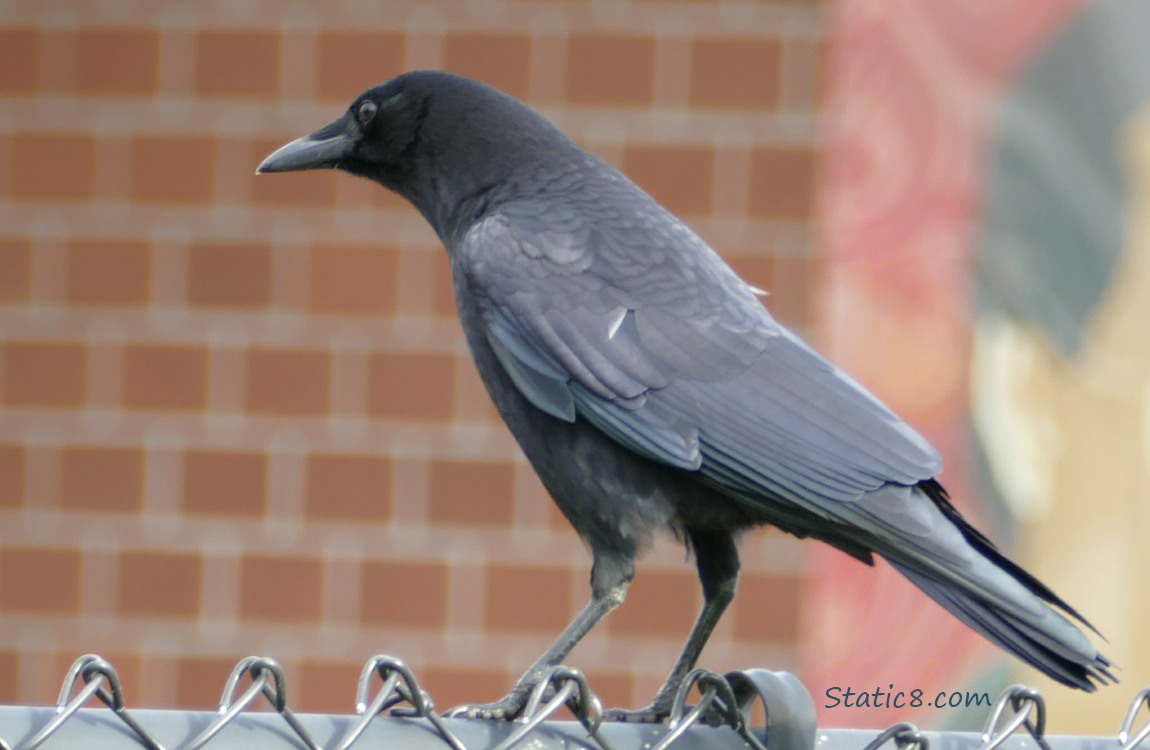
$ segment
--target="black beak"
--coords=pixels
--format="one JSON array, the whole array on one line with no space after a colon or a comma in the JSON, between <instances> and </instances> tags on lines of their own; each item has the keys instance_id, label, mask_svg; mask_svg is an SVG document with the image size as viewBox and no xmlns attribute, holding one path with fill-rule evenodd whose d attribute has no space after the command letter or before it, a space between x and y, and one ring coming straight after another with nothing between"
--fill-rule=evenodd
<instances>
[{"instance_id":1,"label":"black beak","mask_svg":"<svg viewBox=\"0 0 1150 750\"><path fill-rule=\"evenodd\" d=\"M295 140L279 148L265 159L257 168L257 173L297 171L315 169L336 168L353 153L358 142L358 134L349 127L345 117L335 121L311 134Z\"/></svg>"}]
</instances>

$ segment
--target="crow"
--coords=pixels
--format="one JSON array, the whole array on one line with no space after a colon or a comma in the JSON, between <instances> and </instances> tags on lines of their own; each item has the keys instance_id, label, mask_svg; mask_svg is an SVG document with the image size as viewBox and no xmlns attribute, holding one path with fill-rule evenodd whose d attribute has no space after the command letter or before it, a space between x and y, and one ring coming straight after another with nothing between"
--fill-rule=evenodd
<instances>
[{"instance_id":1,"label":"crow","mask_svg":"<svg viewBox=\"0 0 1150 750\"><path fill-rule=\"evenodd\" d=\"M339 119L278 149L258 166L258 173L333 168L373 180L407 199L432 226L449 254L456 304L468 347L492 400L543 484L592 553L589 603L501 701L467 709L471 717L513 719L546 669L559 663L601 618L623 602L638 559L660 532L681 540L694 557L705 601L680 656L650 706L636 711L612 711L610 719L660 722L735 592L740 564L735 540L745 530L767 523L798 537L822 540L869 565L878 554L955 616L999 646L1063 684L1089 691L1115 680L1110 663L1070 619L1094 629L1052 590L1005 556L957 511L937 478L941 457L927 441L852 379L774 319L749 286L702 239L622 174L579 146L527 105L485 84L441 71L412 71L365 91Z\"/></svg>"}]
</instances>

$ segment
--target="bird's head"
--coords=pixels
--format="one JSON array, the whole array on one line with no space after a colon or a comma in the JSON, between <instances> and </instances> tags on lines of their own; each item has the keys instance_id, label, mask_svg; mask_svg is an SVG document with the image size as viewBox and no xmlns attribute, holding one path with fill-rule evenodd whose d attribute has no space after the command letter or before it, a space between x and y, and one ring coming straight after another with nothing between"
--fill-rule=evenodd
<instances>
[{"instance_id":1,"label":"bird's head","mask_svg":"<svg viewBox=\"0 0 1150 750\"><path fill-rule=\"evenodd\" d=\"M535 171L563 161L554 159L556 149L578 148L545 119L515 99L485 84L441 71L413 71L367 90L355 99L341 118L278 149L259 165L257 173L336 168L374 180L410 200L444 238L475 218L476 205L487 205L499 199L491 192L514 182L508 178L517 171Z\"/></svg>"},{"instance_id":2,"label":"bird's head","mask_svg":"<svg viewBox=\"0 0 1150 750\"><path fill-rule=\"evenodd\" d=\"M286 144L267 157L257 168L258 173L337 168L377 180L392 189L397 189L396 181L405 170L427 111L428 93L401 77L369 89L356 98L342 116L312 133Z\"/></svg>"}]
</instances>

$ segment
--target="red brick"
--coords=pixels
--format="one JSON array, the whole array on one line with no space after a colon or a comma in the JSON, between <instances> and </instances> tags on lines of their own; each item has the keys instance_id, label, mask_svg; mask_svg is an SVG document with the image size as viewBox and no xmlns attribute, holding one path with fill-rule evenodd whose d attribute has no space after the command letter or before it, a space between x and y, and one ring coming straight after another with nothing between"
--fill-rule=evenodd
<instances>
[{"instance_id":1,"label":"red brick","mask_svg":"<svg viewBox=\"0 0 1150 750\"><path fill-rule=\"evenodd\" d=\"M119 679L126 705L139 705L150 698L143 688L143 677L146 667L146 657L135 651L128 651L136 644L120 644L125 651L106 651L101 654L114 668Z\"/></svg>"},{"instance_id":2,"label":"red brick","mask_svg":"<svg viewBox=\"0 0 1150 750\"><path fill-rule=\"evenodd\" d=\"M159 60L159 32L154 29L79 29L76 39L76 82L79 93L98 95L124 95L147 96L156 92Z\"/></svg>"},{"instance_id":3,"label":"red brick","mask_svg":"<svg viewBox=\"0 0 1150 750\"><path fill-rule=\"evenodd\" d=\"M350 32L322 31L317 36L316 94L319 98L348 102L366 89L399 74L405 70L406 48L406 36L402 34L381 32Z\"/></svg>"},{"instance_id":4,"label":"red brick","mask_svg":"<svg viewBox=\"0 0 1150 750\"><path fill-rule=\"evenodd\" d=\"M647 106L653 101L655 43L650 37L587 35L575 35L569 38L566 83L567 98L575 104Z\"/></svg>"},{"instance_id":5,"label":"red brick","mask_svg":"<svg viewBox=\"0 0 1150 750\"><path fill-rule=\"evenodd\" d=\"M92 197L94 180L94 140L89 134L48 134L16 133L12 139L12 195L19 200L84 200Z\"/></svg>"},{"instance_id":6,"label":"red brick","mask_svg":"<svg viewBox=\"0 0 1150 750\"><path fill-rule=\"evenodd\" d=\"M520 99L527 97L531 68L531 41L528 36L511 34L459 33L448 33L443 40L444 69L484 82Z\"/></svg>"},{"instance_id":7,"label":"red brick","mask_svg":"<svg viewBox=\"0 0 1150 750\"><path fill-rule=\"evenodd\" d=\"M312 247L310 253L310 306L314 312L362 315L389 315L395 312L399 263L399 254L396 248L387 246L337 245L318 245Z\"/></svg>"},{"instance_id":8,"label":"red brick","mask_svg":"<svg viewBox=\"0 0 1150 750\"><path fill-rule=\"evenodd\" d=\"M810 218L814 193L815 159L814 152L808 149L757 149L751 154L750 214L757 218L780 220L804 220Z\"/></svg>"},{"instance_id":9,"label":"red brick","mask_svg":"<svg viewBox=\"0 0 1150 750\"><path fill-rule=\"evenodd\" d=\"M151 257L149 243L138 241L73 240L68 247L67 297L70 303L78 305L111 306L145 305L150 297L150 273Z\"/></svg>"},{"instance_id":10,"label":"red brick","mask_svg":"<svg viewBox=\"0 0 1150 750\"><path fill-rule=\"evenodd\" d=\"M733 634L736 639L764 642L793 643L798 639L798 614L801 606L799 578L791 575L777 575L765 573L744 573L739 580L739 593L732 608Z\"/></svg>"},{"instance_id":11,"label":"red brick","mask_svg":"<svg viewBox=\"0 0 1150 750\"><path fill-rule=\"evenodd\" d=\"M566 568L549 568L542 565L521 566L505 565L489 565L487 572L487 582L484 606L484 626L492 631L554 635L560 632L569 622L574 614L571 609L572 587L571 578Z\"/></svg>"},{"instance_id":12,"label":"red brick","mask_svg":"<svg viewBox=\"0 0 1150 750\"><path fill-rule=\"evenodd\" d=\"M118 612L128 616L176 618L195 618L200 609L202 586L202 561L199 555L152 552L126 552L119 557Z\"/></svg>"},{"instance_id":13,"label":"red brick","mask_svg":"<svg viewBox=\"0 0 1150 750\"><path fill-rule=\"evenodd\" d=\"M144 457L141 450L132 448L65 447L61 455L61 505L67 509L94 512L138 512L143 505L143 483Z\"/></svg>"},{"instance_id":14,"label":"red brick","mask_svg":"<svg viewBox=\"0 0 1150 750\"><path fill-rule=\"evenodd\" d=\"M257 176L251 184L251 198L254 205L273 207L294 207L312 209L336 206L336 179L353 179L346 175L340 175L334 170L313 170ZM268 155L285 143L287 138L259 140L252 145L252 168Z\"/></svg>"},{"instance_id":15,"label":"red brick","mask_svg":"<svg viewBox=\"0 0 1150 750\"><path fill-rule=\"evenodd\" d=\"M761 252L749 255L734 255L726 258L739 275L750 284L768 292L768 296L762 298L762 302L775 318L788 326L801 328L812 321L812 287L815 272L813 259L808 256L791 254L770 254Z\"/></svg>"},{"instance_id":16,"label":"red brick","mask_svg":"<svg viewBox=\"0 0 1150 750\"><path fill-rule=\"evenodd\" d=\"M305 501L305 515L311 520L380 523L389 519L392 503L392 461L385 457L324 454L314 454L309 457Z\"/></svg>"},{"instance_id":17,"label":"red brick","mask_svg":"<svg viewBox=\"0 0 1150 750\"><path fill-rule=\"evenodd\" d=\"M378 353L371 355L369 363L369 413L374 417L434 421L449 421L454 413L455 358L449 355L433 354L388 354Z\"/></svg>"},{"instance_id":18,"label":"red brick","mask_svg":"<svg viewBox=\"0 0 1150 750\"><path fill-rule=\"evenodd\" d=\"M785 107L805 109L819 109L825 100L826 90L825 74L828 61L828 46L825 39L815 40L806 40L799 38L791 38L786 41L784 49L787 90L787 99L781 102Z\"/></svg>"},{"instance_id":19,"label":"red brick","mask_svg":"<svg viewBox=\"0 0 1150 750\"><path fill-rule=\"evenodd\" d=\"M280 44L278 35L269 31L202 31L196 39L195 92L201 96L214 97L250 97L271 98L277 94L279 86L279 66Z\"/></svg>"},{"instance_id":20,"label":"red brick","mask_svg":"<svg viewBox=\"0 0 1150 750\"><path fill-rule=\"evenodd\" d=\"M432 312L441 317L445 317L455 320L458 315L458 311L451 274L450 260L446 252L441 248L430 248L424 254L429 258L432 268L432 287L431 292Z\"/></svg>"},{"instance_id":21,"label":"red brick","mask_svg":"<svg viewBox=\"0 0 1150 750\"><path fill-rule=\"evenodd\" d=\"M0 93L8 95L20 94L25 95L34 93L37 87L37 62L39 58L40 33L37 28L0 28Z\"/></svg>"},{"instance_id":22,"label":"red brick","mask_svg":"<svg viewBox=\"0 0 1150 750\"><path fill-rule=\"evenodd\" d=\"M773 315L786 325L794 327L800 327L812 321L813 288L815 269L813 260L808 256L780 254L774 257L772 274L777 291L764 300Z\"/></svg>"},{"instance_id":23,"label":"red brick","mask_svg":"<svg viewBox=\"0 0 1150 750\"><path fill-rule=\"evenodd\" d=\"M238 659L191 657L184 657L176 661L176 703L182 709L217 710L223 687Z\"/></svg>"},{"instance_id":24,"label":"red brick","mask_svg":"<svg viewBox=\"0 0 1150 750\"><path fill-rule=\"evenodd\" d=\"M702 602L701 592L695 570L684 567L683 571L643 571L633 580L624 603L608 616L606 623L610 632L630 635L638 637L655 636L685 639L691 628Z\"/></svg>"},{"instance_id":25,"label":"red brick","mask_svg":"<svg viewBox=\"0 0 1150 750\"><path fill-rule=\"evenodd\" d=\"M239 609L242 617L251 620L272 620L284 622L317 622L321 619L323 587L323 564L321 560L306 558L254 556L242 558L240 565L240 596Z\"/></svg>"},{"instance_id":26,"label":"red brick","mask_svg":"<svg viewBox=\"0 0 1150 750\"><path fill-rule=\"evenodd\" d=\"M518 520L520 524L531 525L539 525L543 527L569 531L571 527L569 523L559 510L548 492L535 472L528 465L517 469L517 493L521 503L527 506L525 517Z\"/></svg>"},{"instance_id":27,"label":"red brick","mask_svg":"<svg viewBox=\"0 0 1150 750\"><path fill-rule=\"evenodd\" d=\"M70 615L78 612L80 599L81 567L81 555L77 550L39 549L6 547L0 549L0 609L9 613L15 612L60 615Z\"/></svg>"},{"instance_id":28,"label":"red brick","mask_svg":"<svg viewBox=\"0 0 1150 750\"><path fill-rule=\"evenodd\" d=\"M208 352L198 347L143 345L130 345L124 348L124 404L128 409L201 410L207 406L208 374Z\"/></svg>"},{"instance_id":29,"label":"red brick","mask_svg":"<svg viewBox=\"0 0 1150 750\"><path fill-rule=\"evenodd\" d=\"M726 255L725 259L742 279L751 285L770 293L763 300L768 308L773 309L776 292L776 286L773 271L774 256L763 251L751 254L740 254Z\"/></svg>"},{"instance_id":30,"label":"red brick","mask_svg":"<svg viewBox=\"0 0 1150 750\"><path fill-rule=\"evenodd\" d=\"M20 652L13 650L0 651L0 702L7 704L15 704L20 697ZM2 43L2 37L0 37L0 43Z\"/></svg>"},{"instance_id":31,"label":"red brick","mask_svg":"<svg viewBox=\"0 0 1150 750\"><path fill-rule=\"evenodd\" d=\"M715 152L709 148L663 147L659 146L631 146L624 150L623 171L671 212L682 216L703 216L711 214L715 164Z\"/></svg>"},{"instance_id":32,"label":"red brick","mask_svg":"<svg viewBox=\"0 0 1150 750\"><path fill-rule=\"evenodd\" d=\"M446 626L448 586L448 569L443 563L365 562L362 567L360 591L361 621L367 626L407 628L422 630L440 630Z\"/></svg>"},{"instance_id":33,"label":"red brick","mask_svg":"<svg viewBox=\"0 0 1150 750\"><path fill-rule=\"evenodd\" d=\"M0 239L0 302L25 302L29 297L31 278L31 245L26 239Z\"/></svg>"},{"instance_id":34,"label":"red brick","mask_svg":"<svg viewBox=\"0 0 1150 750\"><path fill-rule=\"evenodd\" d=\"M774 317L789 326L800 328L811 321L811 291L815 271L813 258L805 255L788 253L758 252L751 254L736 254L727 258L736 272L750 284L765 290L770 293L761 300Z\"/></svg>"},{"instance_id":35,"label":"red brick","mask_svg":"<svg viewBox=\"0 0 1150 750\"><path fill-rule=\"evenodd\" d=\"M832 61L835 47L830 40L825 38L817 42L811 42L817 47L815 64L816 68L815 75L815 106L820 107L825 106L832 91L831 77Z\"/></svg>"},{"instance_id":36,"label":"red brick","mask_svg":"<svg viewBox=\"0 0 1150 750\"><path fill-rule=\"evenodd\" d=\"M586 671L586 677L591 690L598 696L603 706L634 707L644 705L650 700L651 696L642 696L635 698L635 678L629 672L602 671ZM619 664L618 669L626 669L626 664Z\"/></svg>"},{"instance_id":37,"label":"red brick","mask_svg":"<svg viewBox=\"0 0 1150 750\"><path fill-rule=\"evenodd\" d=\"M547 520L547 528L567 532L571 530L571 524L545 488L541 490L545 493Z\"/></svg>"},{"instance_id":38,"label":"red brick","mask_svg":"<svg viewBox=\"0 0 1150 750\"><path fill-rule=\"evenodd\" d=\"M214 165L215 147L211 137L167 135L137 136L132 142L131 198L136 201L146 203L201 204L211 202L214 191L215 169Z\"/></svg>"},{"instance_id":39,"label":"red brick","mask_svg":"<svg viewBox=\"0 0 1150 750\"><path fill-rule=\"evenodd\" d=\"M373 182L362 181L353 181L352 185L366 190L371 206L379 208L398 209L408 212L414 216L418 215L413 205L406 199L396 193ZM341 185L340 190L341 197L349 190L348 185Z\"/></svg>"},{"instance_id":40,"label":"red brick","mask_svg":"<svg viewBox=\"0 0 1150 750\"><path fill-rule=\"evenodd\" d=\"M693 41L689 93L690 105L700 107L726 107L775 108L779 104L782 70L782 46L778 39L749 38L745 39L723 38L701 38Z\"/></svg>"},{"instance_id":41,"label":"red brick","mask_svg":"<svg viewBox=\"0 0 1150 750\"><path fill-rule=\"evenodd\" d=\"M429 469L430 478L428 515L431 523L444 524L510 526L514 516L515 486L514 467L509 463L476 462L440 460L431 462Z\"/></svg>"},{"instance_id":42,"label":"red brick","mask_svg":"<svg viewBox=\"0 0 1150 750\"><path fill-rule=\"evenodd\" d=\"M435 699L440 710L457 705L493 702L501 698L510 690L514 680L511 674L503 670L489 668L443 667L432 666L419 670L420 683Z\"/></svg>"},{"instance_id":43,"label":"red brick","mask_svg":"<svg viewBox=\"0 0 1150 750\"><path fill-rule=\"evenodd\" d=\"M257 517L262 516L266 508L267 463L265 455L256 453L231 453L211 451L187 451L183 458L183 486L182 509L189 514Z\"/></svg>"},{"instance_id":44,"label":"red brick","mask_svg":"<svg viewBox=\"0 0 1150 750\"><path fill-rule=\"evenodd\" d=\"M13 406L78 407L84 402L86 387L87 350L82 344L50 343L20 343L12 342L5 347L4 364L4 402Z\"/></svg>"},{"instance_id":45,"label":"red brick","mask_svg":"<svg viewBox=\"0 0 1150 750\"><path fill-rule=\"evenodd\" d=\"M406 314L429 315L457 320L456 306L452 284L450 262L447 254L442 247L419 247L406 250L402 263L408 278L421 286L423 293L419 295L408 295L402 312Z\"/></svg>"},{"instance_id":46,"label":"red brick","mask_svg":"<svg viewBox=\"0 0 1150 750\"><path fill-rule=\"evenodd\" d=\"M23 446L17 445L0 445L0 508L17 508L23 504L25 491L25 450Z\"/></svg>"},{"instance_id":47,"label":"red brick","mask_svg":"<svg viewBox=\"0 0 1150 750\"><path fill-rule=\"evenodd\" d=\"M265 307L271 302L272 253L269 246L257 244L194 244L190 247L188 300L193 306L216 307Z\"/></svg>"},{"instance_id":48,"label":"red brick","mask_svg":"<svg viewBox=\"0 0 1150 750\"><path fill-rule=\"evenodd\" d=\"M247 367L245 406L247 410L254 413L303 416L320 416L327 412L329 403L331 360L328 351L318 351L254 348L248 351L246 359Z\"/></svg>"},{"instance_id":49,"label":"red brick","mask_svg":"<svg viewBox=\"0 0 1150 750\"><path fill-rule=\"evenodd\" d=\"M305 660L290 674L291 706L298 712L347 714L354 704L355 690L363 666L362 662L346 661L323 661Z\"/></svg>"}]
</instances>

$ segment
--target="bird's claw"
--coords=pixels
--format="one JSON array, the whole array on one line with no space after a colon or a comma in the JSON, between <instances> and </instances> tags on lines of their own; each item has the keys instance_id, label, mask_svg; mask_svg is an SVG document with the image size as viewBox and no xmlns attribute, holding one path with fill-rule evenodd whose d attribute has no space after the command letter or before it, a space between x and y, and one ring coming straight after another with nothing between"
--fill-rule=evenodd
<instances>
[{"instance_id":1,"label":"bird's claw","mask_svg":"<svg viewBox=\"0 0 1150 750\"><path fill-rule=\"evenodd\" d=\"M603 721L630 723L657 724L665 722L670 713L669 706L662 706L657 703L653 704L644 708L635 710L627 710L616 708L605 710L603 717Z\"/></svg>"},{"instance_id":2,"label":"bird's claw","mask_svg":"<svg viewBox=\"0 0 1150 750\"><path fill-rule=\"evenodd\" d=\"M651 705L638 710L610 709L604 712L603 720L624 723L639 723L650 724L665 723L671 716L670 702L664 703L657 701ZM697 720L702 724L710 726L722 726L728 721L720 710L713 705Z\"/></svg>"},{"instance_id":3,"label":"bird's claw","mask_svg":"<svg viewBox=\"0 0 1150 750\"><path fill-rule=\"evenodd\" d=\"M449 718L457 718L491 720L503 720L512 721L523 708L507 707L501 701L496 703L473 705L462 705L453 708L445 715Z\"/></svg>"},{"instance_id":4,"label":"bird's claw","mask_svg":"<svg viewBox=\"0 0 1150 750\"><path fill-rule=\"evenodd\" d=\"M484 704L465 704L451 708L444 716L451 718L459 718L504 721L512 721L519 717L526 706L529 691L521 691L517 689L504 698L496 702Z\"/></svg>"}]
</instances>

